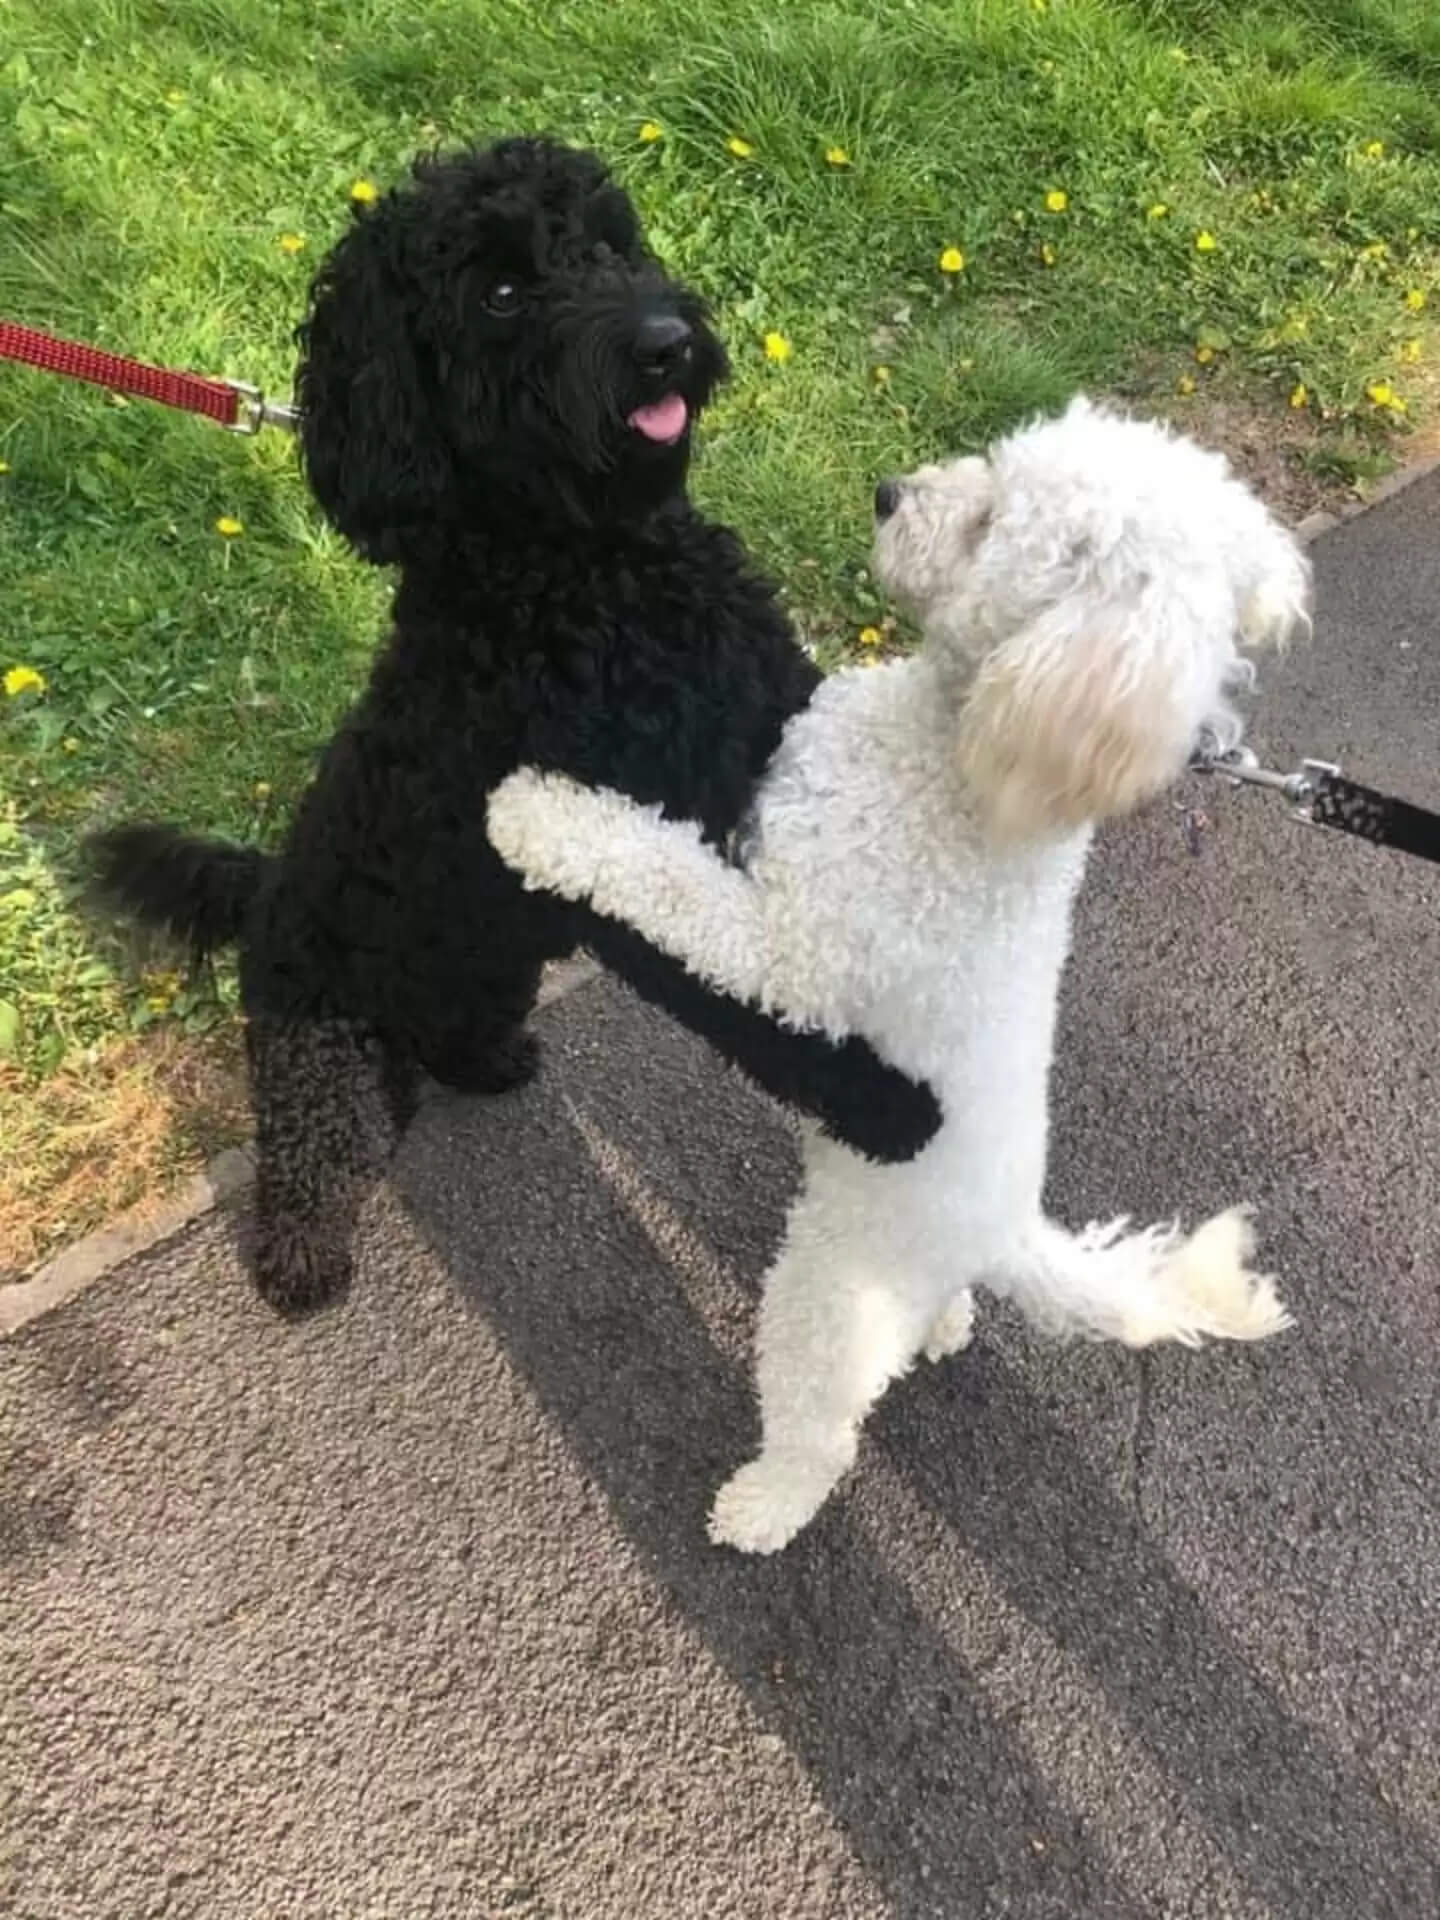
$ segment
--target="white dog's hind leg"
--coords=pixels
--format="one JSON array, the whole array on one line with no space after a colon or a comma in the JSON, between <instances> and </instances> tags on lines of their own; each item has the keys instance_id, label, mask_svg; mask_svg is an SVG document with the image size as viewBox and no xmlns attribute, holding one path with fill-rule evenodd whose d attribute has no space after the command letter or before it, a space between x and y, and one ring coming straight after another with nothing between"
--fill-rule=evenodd
<instances>
[{"instance_id":1,"label":"white dog's hind leg","mask_svg":"<svg viewBox=\"0 0 1440 1920\"><path fill-rule=\"evenodd\" d=\"M974 1295L968 1287L954 1295L933 1322L926 1339L925 1354L929 1361L936 1363L968 1347L974 1335Z\"/></svg>"},{"instance_id":2,"label":"white dog's hind leg","mask_svg":"<svg viewBox=\"0 0 1440 1920\"><path fill-rule=\"evenodd\" d=\"M1043 1218L1028 1228L989 1278L997 1291L1008 1293L1035 1324L1049 1332L1115 1339L1135 1348L1170 1339L1195 1346L1205 1337L1255 1340L1283 1330L1292 1320L1276 1295L1273 1279L1250 1268L1255 1236L1245 1211L1234 1209L1213 1217L1187 1238L1177 1230L1157 1227L1130 1233L1124 1219L1076 1235Z\"/></svg>"},{"instance_id":3,"label":"white dog's hind leg","mask_svg":"<svg viewBox=\"0 0 1440 1920\"><path fill-rule=\"evenodd\" d=\"M884 1279L805 1237L784 1249L766 1280L757 1339L757 1376L762 1418L762 1452L719 1489L708 1525L711 1541L766 1554L782 1548L813 1516L854 1461L861 1422L887 1384L910 1367L934 1314L933 1295L908 1291L903 1273Z\"/></svg>"}]
</instances>

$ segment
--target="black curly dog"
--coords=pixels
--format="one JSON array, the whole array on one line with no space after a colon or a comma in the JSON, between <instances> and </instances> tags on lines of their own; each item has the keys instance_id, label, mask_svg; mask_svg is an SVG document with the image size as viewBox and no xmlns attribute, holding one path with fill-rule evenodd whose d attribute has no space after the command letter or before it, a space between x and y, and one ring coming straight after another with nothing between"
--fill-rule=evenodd
<instances>
[{"instance_id":1,"label":"black curly dog","mask_svg":"<svg viewBox=\"0 0 1440 1920\"><path fill-rule=\"evenodd\" d=\"M399 567L391 636L363 696L327 749L278 858L152 825L120 826L90 841L100 897L204 952L238 941L259 1159L256 1277L263 1296L285 1312L312 1309L345 1289L355 1217L413 1111L420 1069L453 1088L496 1094L534 1072L537 1046L525 1027L544 962L585 944L644 995L695 1029L766 1088L873 1158L908 1159L939 1122L934 1095L885 1066L863 1045L792 1033L752 1008L715 996L625 928L521 887L484 839L486 791L523 761L698 819L716 844L736 830L787 719L808 702L818 678L732 533L701 518L684 494L693 423L728 368L699 298L666 278L644 244L632 206L595 156L536 139L509 139L486 150L416 161L412 181L362 213L319 271L301 341L299 395L304 463L319 504L365 559Z\"/></svg>"}]
</instances>

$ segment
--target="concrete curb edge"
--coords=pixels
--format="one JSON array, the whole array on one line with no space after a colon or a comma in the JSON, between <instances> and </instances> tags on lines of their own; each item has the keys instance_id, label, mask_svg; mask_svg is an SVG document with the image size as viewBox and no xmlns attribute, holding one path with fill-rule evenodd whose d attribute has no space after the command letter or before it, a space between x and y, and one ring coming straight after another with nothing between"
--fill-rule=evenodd
<instances>
[{"instance_id":1,"label":"concrete curb edge","mask_svg":"<svg viewBox=\"0 0 1440 1920\"><path fill-rule=\"evenodd\" d=\"M226 1149L184 1182L159 1205L122 1215L62 1249L24 1278L0 1287L0 1341L16 1333L32 1321L58 1307L136 1255L152 1250L213 1210L241 1198L253 1183L255 1172L254 1148L248 1144ZM599 966L587 957L578 956L550 968L542 984L535 1008L540 1012L596 977Z\"/></svg>"}]
</instances>

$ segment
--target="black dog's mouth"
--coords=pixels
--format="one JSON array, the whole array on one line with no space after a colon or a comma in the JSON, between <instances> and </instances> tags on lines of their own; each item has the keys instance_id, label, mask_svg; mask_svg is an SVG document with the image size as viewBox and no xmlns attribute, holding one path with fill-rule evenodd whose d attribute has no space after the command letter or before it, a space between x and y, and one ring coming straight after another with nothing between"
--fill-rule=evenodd
<instances>
[{"instance_id":1,"label":"black dog's mouth","mask_svg":"<svg viewBox=\"0 0 1440 1920\"><path fill-rule=\"evenodd\" d=\"M684 437L691 420L691 404L680 392L671 392L659 399L637 407L627 416L627 426L653 444L664 447L674 446Z\"/></svg>"}]
</instances>

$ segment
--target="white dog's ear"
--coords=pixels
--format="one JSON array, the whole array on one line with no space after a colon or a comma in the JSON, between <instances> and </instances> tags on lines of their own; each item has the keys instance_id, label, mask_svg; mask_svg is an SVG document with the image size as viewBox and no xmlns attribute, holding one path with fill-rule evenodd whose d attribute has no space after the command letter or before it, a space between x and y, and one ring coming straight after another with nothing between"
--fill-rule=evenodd
<instances>
[{"instance_id":1,"label":"white dog's ear","mask_svg":"<svg viewBox=\"0 0 1440 1920\"><path fill-rule=\"evenodd\" d=\"M1241 643L1250 650L1271 646L1282 648L1298 627L1310 627L1311 568L1305 553L1293 535L1274 520L1257 501L1252 501L1258 524L1246 530L1250 535L1249 548L1255 564L1241 606L1239 623Z\"/></svg>"},{"instance_id":2,"label":"white dog's ear","mask_svg":"<svg viewBox=\"0 0 1440 1920\"><path fill-rule=\"evenodd\" d=\"M998 838L1011 839L1075 827L1132 810L1178 777L1189 755L1198 727L1220 699L1225 657L1216 658L1214 617L1203 622L1182 605L1144 585L1135 585L1121 598L1097 584L1073 591L999 646L981 665L960 715L960 752L987 826Z\"/></svg>"},{"instance_id":3,"label":"white dog's ear","mask_svg":"<svg viewBox=\"0 0 1440 1920\"><path fill-rule=\"evenodd\" d=\"M1225 695L1247 676L1242 651L1283 644L1309 617L1310 567L1302 547L1253 494L1231 483L1213 518L1219 566L1183 570L1118 562L1111 542L1103 561L1079 553L1074 586L1000 644L981 664L961 714L961 748L968 776L990 829L1006 839L1129 813L1180 776L1201 730L1237 740L1242 729Z\"/></svg>"}]
</instances>

